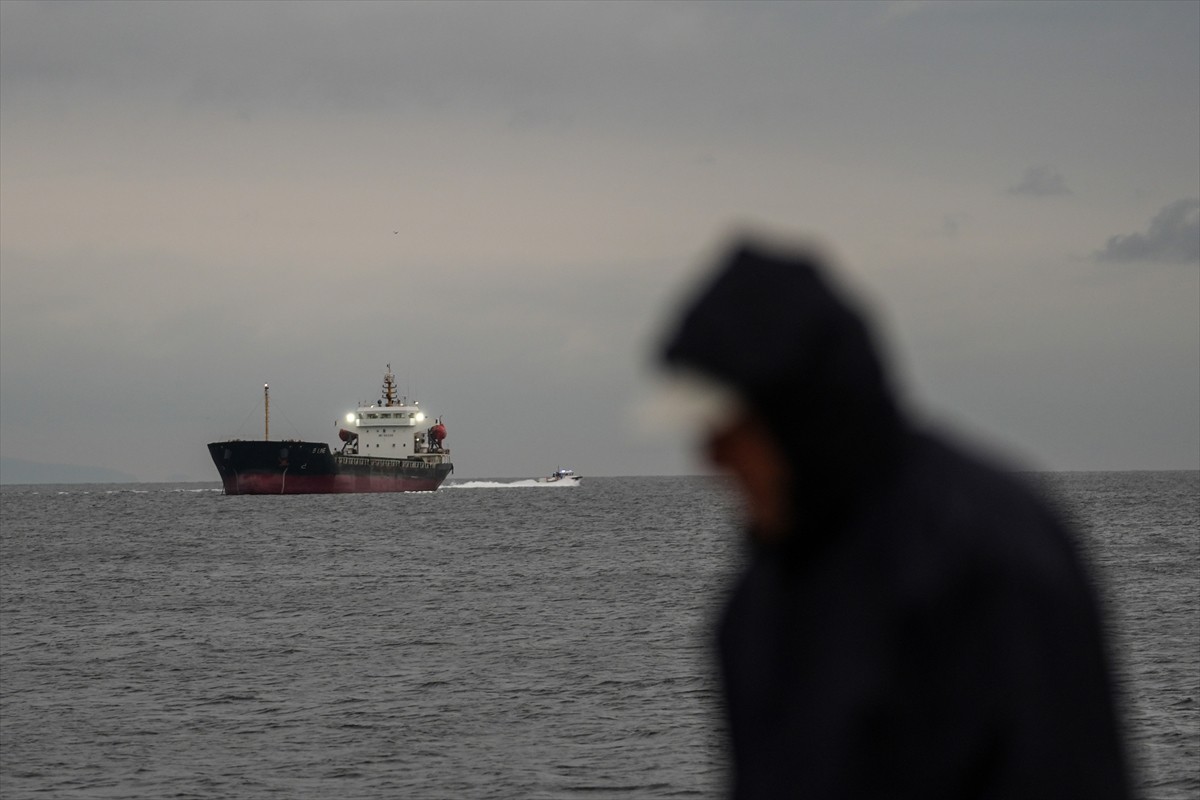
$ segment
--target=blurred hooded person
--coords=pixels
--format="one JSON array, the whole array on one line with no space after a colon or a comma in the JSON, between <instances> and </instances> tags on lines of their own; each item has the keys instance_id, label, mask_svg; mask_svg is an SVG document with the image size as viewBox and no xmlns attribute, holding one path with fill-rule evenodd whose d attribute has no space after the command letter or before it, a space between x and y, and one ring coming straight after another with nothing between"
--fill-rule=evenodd
<instances>
[{"instance_id":1,"label":"blurred hooded person","mask_svg":"<svg viewBox=\"0 0 1200 800\"><path fill-rule=\"evenodd\" d=\"M719 622L718 645L732 753L732 796L738 800L765 798L955 798L1127 798L1129 787L1097 601L1071 538L1053 512L1013 475L913 426L900 410L863 319L826 278L816 256L742 242L723 257L712 280L686 309L660 355L673 372L700 376L737 397L732 419L707 431L709 460L730 475L746 503L750 557Z\"/></svg>"}]
</instances>

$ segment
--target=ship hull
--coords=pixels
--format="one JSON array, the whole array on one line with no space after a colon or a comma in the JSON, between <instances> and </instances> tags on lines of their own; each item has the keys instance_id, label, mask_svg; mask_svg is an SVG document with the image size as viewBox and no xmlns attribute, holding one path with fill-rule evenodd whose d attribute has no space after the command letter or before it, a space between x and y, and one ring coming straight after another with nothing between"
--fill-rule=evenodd
<instances>
[{"instance_id":1,"label":"ship hull","mask_svg":"<svg viewBox=\"0 0 1200 800\"><path fill-rule=\"evenodd\" d=\"M435 491L453 470L453 465L444 456L434 455L395 459L335 454L326 444L300 441L255 441L236 440L207 444L227 495L361 493Z\"/></svg>"}]
</instances>

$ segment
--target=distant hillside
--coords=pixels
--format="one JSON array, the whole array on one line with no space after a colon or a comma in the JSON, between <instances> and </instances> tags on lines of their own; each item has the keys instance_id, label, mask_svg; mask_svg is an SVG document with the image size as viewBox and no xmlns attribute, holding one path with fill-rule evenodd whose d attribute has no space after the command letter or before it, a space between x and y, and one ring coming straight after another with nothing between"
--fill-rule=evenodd
<instances>
[{"instance_id":1,"label":"distant hillside","mask_svg":"<svg viewBox=\"0 0 1200 800\"><path fill-rule=\"evenodd\" d=\"M11 458L0 458L0 484L132 483L139 481L135 476L108 468L58 464L47 464Z\"/></svg>"}]
</instances>

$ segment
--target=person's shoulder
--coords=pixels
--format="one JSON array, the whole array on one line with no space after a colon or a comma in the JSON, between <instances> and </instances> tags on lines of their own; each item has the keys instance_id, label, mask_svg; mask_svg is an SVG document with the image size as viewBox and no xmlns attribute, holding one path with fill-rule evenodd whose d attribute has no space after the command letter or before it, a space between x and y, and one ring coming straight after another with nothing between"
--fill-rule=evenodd
<instances>
[{"instance_id":1,"label":"person's shoulder","mask_svg":"<svg viewBox=\"0 0 1200 800\"><path fill-rule=\"evenodd\" d=\"M897 535L925 558L943 561L943 568L983 575L1011 575L1016 571L1030 578L1040 575L1047 582L1077 570L1073 536L1051 502L1041 494L1026 475L943 437L914 433L891 497Z\"/></svg>"},{"instance_id":2,"label":"person's shoulder","mask_svg":"<svg viewBox=\"0 0 1200 800\"><path fill-rule=\"evenodd\" d=\"M1062 528L1053 507L1023 472L996 459L979 453L946 437L917 432L911 438L901 476L902 490L924 503L932 506L946 522L988 527L987 523L1011 523L1019 521L1055 528Z\"/></svg>"}]
</instances>

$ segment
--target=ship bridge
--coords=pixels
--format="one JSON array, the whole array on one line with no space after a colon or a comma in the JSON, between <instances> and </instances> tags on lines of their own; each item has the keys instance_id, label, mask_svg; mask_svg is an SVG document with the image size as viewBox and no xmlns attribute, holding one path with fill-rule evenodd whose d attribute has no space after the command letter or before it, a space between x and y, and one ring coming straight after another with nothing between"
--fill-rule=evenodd
<instances>
[{"instance_id":1,"label":"ship bridge","mask_svg":"<svg viewBox=\"0 0 1200 800\"><path fill-rule=\"evenodd\" d=\"M445 427L439 419L431 424L417 402L408 403L406 398L398 398L395 377L389 365L383 383L383 395L379 404L361 405L353 412L347 414L339 434L343 442L342 453L383 458L407 458L416 457L426 461L434 454L444 456L449 452L441 446L445 435Z\"/></svg>"}]
</instances>

